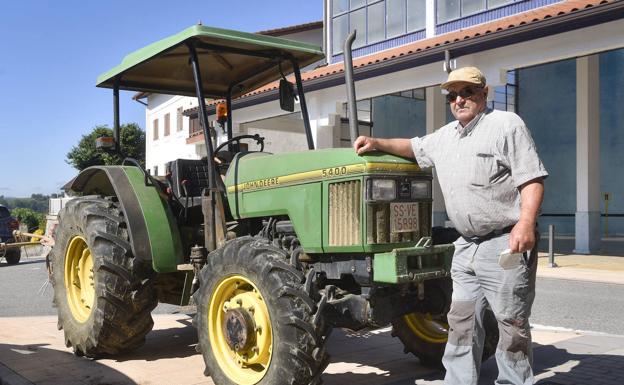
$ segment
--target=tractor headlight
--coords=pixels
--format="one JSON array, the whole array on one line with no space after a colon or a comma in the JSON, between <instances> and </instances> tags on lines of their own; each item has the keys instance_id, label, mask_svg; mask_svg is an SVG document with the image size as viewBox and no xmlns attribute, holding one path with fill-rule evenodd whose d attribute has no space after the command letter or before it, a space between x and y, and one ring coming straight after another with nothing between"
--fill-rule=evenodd
<instances>
[{"instance_id":1,"label":"tractor headlight","mask_svg":"<svg viewBox=\"0 0 624 385\"><path fill-rule=\"evenodd\" d=\"M395 180L391 179L373 179L371 185L371 199L374 200L387 201L396 199L396 184Z\"/></svg>"},{"instance_id":2,"label":"tractor headlight","mask_svg":"<svg viewBox=\"0 0 624 385\"><path fill-rule=\"evenodd\" d=\"M431 181L411 181L411 199L427 199L431 198Z\"/></svg>"}]
</instances>

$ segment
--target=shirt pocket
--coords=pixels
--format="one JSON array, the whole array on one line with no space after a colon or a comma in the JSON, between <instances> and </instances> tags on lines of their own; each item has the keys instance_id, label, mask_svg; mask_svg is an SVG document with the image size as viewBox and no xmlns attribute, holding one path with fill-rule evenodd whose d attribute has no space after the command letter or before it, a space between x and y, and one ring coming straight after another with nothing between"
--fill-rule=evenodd
<instances>
[{"instance_id":1,"label":"shirt pocket","mask_svg":"<svg viewBox=\"0 0 624 385\"><path fill-rule=\"evenodd\" d=\"M488 153L478 152L473 159L474 165L472 169L472 173L470 183L475 186L489 186L493 175L496 174L497 166L496 157L492 154Z\"/></svg>"}]
</instances>

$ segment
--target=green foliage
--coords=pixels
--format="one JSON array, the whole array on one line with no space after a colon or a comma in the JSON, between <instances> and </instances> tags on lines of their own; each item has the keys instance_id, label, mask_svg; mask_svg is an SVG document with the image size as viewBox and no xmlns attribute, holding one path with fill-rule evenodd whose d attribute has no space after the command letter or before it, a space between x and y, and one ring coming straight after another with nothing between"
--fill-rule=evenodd
<instances>
[{"instance_id":1,"label":"green foliage","mask_svg":"<svg viewBox=\"0 0 624 385\"><path fill-rule=\"evenodd\" d=\"M145 132L135 123L130 123L121 126L120 134L121 150L123 156L110 152L100 151L96 149L95 142L97 138L105 136L113 136L113 130L105 125L96 126L89 134L83 135L79 143L68 152L66 162L80 171L88 167L96 165L116 165L121 163L125 157L136 158L143 166L145 161Z\"/></svg>"},{"instance_id":2,"label":"green foliage","mask_svg":"<svg viewBox=\"0 0 624 385\"><path fill-rule=\"evenodd\" d=\"M17 198L5 197L0 194L0 205L3 205L10 209L21 208L29 209L36 212L43 213L47 213L49 204L48 202L50 197L57 197L57 194L52 194L52 196L45 195L39 194L32 194L30 198Z\"/></svg>"},{"instance_id":3,"label":"green foliage","mask_svg":"<svg viewBox=\"0 0 624 385\"><path fill-rule=\"evenodd\" d=\"M11 210L11 215L16 218L22 223L26 224L29 230L34 230L34 228L45 230L46 219L44 214L34 211L28 208L15 208Z\"/></svg>"}]
</instances>

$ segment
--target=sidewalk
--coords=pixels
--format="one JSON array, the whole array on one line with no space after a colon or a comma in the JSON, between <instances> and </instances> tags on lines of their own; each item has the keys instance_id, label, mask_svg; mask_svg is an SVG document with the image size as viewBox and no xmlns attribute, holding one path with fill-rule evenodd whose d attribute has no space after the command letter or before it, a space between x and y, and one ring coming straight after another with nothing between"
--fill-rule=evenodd
<instances>
[{"instance_id":1,"label":"sidewalk","mask_svg":"<svg viewBox=\"0 0 624 385\"><path fill-rule=\"evenodd\" d=\"M148 336L145 346L132 353L111 359L92 360L76 357L64 345L62 332L57 330L55 316L15 318L0 319L0 384L5 385L68 385L89 384L210 385L213 381L203 375L204 364L201 356L195 352L196 332L187 315L156 315L154 329ZM403 354L401 342L390 336L389 329L351 333L336 329L327 345L332 361L322 376L326 385L415 385L441 385L443 373L438 370L421 367L413 356ZM624 381L624 336L590 335L564 331L534 330L535 372L540 385L569 384L584 384L621 385ZM483 365L480 384L493 384L497 371L495 361L490 359Z\"/></svg>"},{"instance_id":2,"label":"sidewalk","mask_svg":"<svg viewBox=\"0 0 624 385\"><path fill-rule=\"evenodd\" d=\"M558 237L555 241L555 247L554 260L557 267L550 268L548 258L548 237L542 237L539 246L538 277L564 279L617 284L624 284L624 238L603 238L601 253L596 255L583 255L574 253L574 237Z\"/></svg>"},{"instance_id":3,"label":"sidewalk","mask_svg":"<svg viewBox=\"0 0 624 385\"><path fill-rule=\"evenodd\" d=\"M206 385L213 384L210 378L203 375L204 365L201 355L195 352L196 332L189 316L182 314L154 316L155 328L148 336L146 344L135 352L111 359L92 360L76 357L65 346L62 332L56 329L56 316L0 318L0 385L72 385L85 384ZM335 329L328 343L332 361L322 376L326 385L442 385L443 371L421 367L413 356L404 354L401 343L390 335L389 328L377 331L349 332ZM589 384L616 385L624 384L624 335L610 335L547 329L533 329L535 372L538 385L585 385ZM555 255L556 268L548 267L547 253L539 252L538 277L624 284L624 256L577 255L570 253L559 253ZM495 361L491 359L483 365L480 384L492 384L496 378L497 370Z\"/></svg>"}]
</instances>

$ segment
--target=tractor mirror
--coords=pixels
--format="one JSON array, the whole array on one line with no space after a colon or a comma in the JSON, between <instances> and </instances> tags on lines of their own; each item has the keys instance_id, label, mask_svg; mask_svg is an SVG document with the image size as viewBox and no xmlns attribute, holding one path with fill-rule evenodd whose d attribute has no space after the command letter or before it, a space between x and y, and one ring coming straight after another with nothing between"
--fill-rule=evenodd
<instances>
[{"instance_id":1,"label":"tractor mirror","mask_svg":"<svg viewBox=\"0 0 624 385\"><path fill-rule=\"evenodd\" d=\"M294 110L294 101L295 97L293 84L282 78L279 85L279 93L280 105L281 109L286 111L293 112Z\"/></svg>"}]
</instances>

